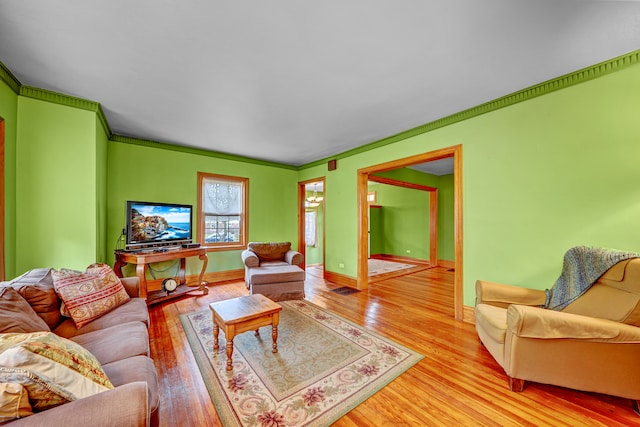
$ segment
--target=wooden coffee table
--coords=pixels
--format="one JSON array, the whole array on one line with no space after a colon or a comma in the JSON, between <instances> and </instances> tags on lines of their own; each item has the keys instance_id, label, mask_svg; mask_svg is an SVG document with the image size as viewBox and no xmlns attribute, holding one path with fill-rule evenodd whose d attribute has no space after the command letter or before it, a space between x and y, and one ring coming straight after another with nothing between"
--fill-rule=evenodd
<instances>
[{"instance_id":1,"label":"wooden coffee table","mask_svg":"<svg viewBox=\"0 0 640 427\"><path fill-rule=\"evenodd\" d=\"M232 370L233 338L239 334L251 330L255 330L255 334L259 336L259 327L272 325L272 352L277 354L277 343L279 314L283 307L260 294L252 295L211 303L210 308L212 312L214 328L214 351L219 350L219 329L223 328L226 339L227 371Z\"/></svg>"}]
</instances>

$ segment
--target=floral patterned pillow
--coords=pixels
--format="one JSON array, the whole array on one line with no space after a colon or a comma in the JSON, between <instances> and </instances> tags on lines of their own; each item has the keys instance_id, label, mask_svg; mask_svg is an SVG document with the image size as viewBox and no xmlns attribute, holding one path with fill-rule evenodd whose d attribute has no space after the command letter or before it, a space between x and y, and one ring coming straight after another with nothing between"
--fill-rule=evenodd
<instances>
[{"instance_id":1,"label":"floral patterned pillow","mask_svg":"<svg viewBox=\"0 0 640 427\"><path fill-rule=\"evenodd\" d=\"M0 383L10 383L20 385L26 389L33 411L37 412L114 388L96 358L89 352L78 344L49 332L35 332L26 334L16 333L2 334L0 341Z\"/></svg>"},{"instance_id":2,"label":"floral patterned pillow","mask_svg":"<svg viewBox=\"0 0 640 427\"><path fill-rule=\"evenodd\" d=\"M98 318L122 304L127 302L130 298L120 280L110 266L103 264L92 264L83 272L65 269L54 270L52 274L55 289L63 303L66 310L78 329Z\"/></svg>"}]
</instances>

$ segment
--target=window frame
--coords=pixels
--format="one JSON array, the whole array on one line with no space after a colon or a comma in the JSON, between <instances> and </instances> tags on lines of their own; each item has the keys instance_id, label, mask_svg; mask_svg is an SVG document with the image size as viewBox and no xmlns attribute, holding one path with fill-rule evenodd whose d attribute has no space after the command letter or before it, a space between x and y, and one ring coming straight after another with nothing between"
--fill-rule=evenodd
<instances>
[{"instance_id":1,"label":"window frame","mask_svg":"<svg viewBox=\"0 0 640 427\"><path fill-rule=\"evenodd\" d=\"M197 234L198 238L198 242L210 252L215 251L239 250L247 248L248 238L248 225L249 219L248 210L249 182L249 178L202 172L198 172L198 185L197 218L198 229ZM204 207L203 198L203 186L206 180L226 181L242 185L242 211L240 214L240 240L237 242L205 242L205 220L207 213L203 211Z\"/></svg>"}]
</instances>

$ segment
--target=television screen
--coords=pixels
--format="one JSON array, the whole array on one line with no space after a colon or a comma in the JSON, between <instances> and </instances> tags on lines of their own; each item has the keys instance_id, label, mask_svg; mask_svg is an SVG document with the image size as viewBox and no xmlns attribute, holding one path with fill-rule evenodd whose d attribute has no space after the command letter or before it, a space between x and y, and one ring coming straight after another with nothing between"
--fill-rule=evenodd
<instances>
[{"instance_id":1,"label":"television screen","mask_svg":"<svg viewBox=\"0 0 640 427\"><path fill-rule=\"evenodd\" d=\"M192 206L188 205L129 201L126 208L127 214L127 247L136 247L152 246L157 243L190 243L192 238Z\"/></svg>"}]
</instances>

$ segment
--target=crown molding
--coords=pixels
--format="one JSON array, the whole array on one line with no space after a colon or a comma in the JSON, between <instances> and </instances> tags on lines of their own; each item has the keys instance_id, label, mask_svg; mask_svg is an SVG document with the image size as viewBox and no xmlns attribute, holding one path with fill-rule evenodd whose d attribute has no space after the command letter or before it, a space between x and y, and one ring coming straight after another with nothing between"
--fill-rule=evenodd
<instances>
[{"instance_id":1,"label":"crown molding","mask_svg":"<svg viewBox=\"0 0 640 427\"><path fill-rule=\"evenodd\" d=\"M18 95L20 91L21 83L5 65L0 60L0 80L4 81L14 92Z\"/></svg>"},{"instance_id":2,"label":"crown molding","mask_svg":"<svg viewBox=\"0 0 640 427\"><path fill-rule=\"evenodd\" d=\"M21 85L19 95L30 98L53 103L74 108L82 109L96 113L104 130L108 137L112 135L105 115L101 107L100 103L93 101L56 92L31 86Z\"/></svg>"},{"instance_id":3,"label":"crown molding","mask_svg":"<svg viewBox=\"0 0 640 427\"><path fill-rule=\"evenodd\" d=\"M528 100L589 81L620 70L640 62L640 49L632 52L568 74L555 78L496 99L408 130L355 148L332 156L299 166L298 171L321 165L332 159L342 159L419 135L459 122Z\"/></svg>"},{"instance_id":4,"label":"crown molding","mask_svg":"<svg viewBox=\"0 0 640 427\"><path fill-rule=\"evenodd\" d=\"M640 49L629 53L535 85L482 104L385 138L300 166L294 166L223 153L113 134L110 130L109 125L100 103L22 84L0 60L0 78L18 95L91 111L96 113L108 137L112 141L146 146L248 163L294 170L302 170L325 164L329 160L342 159L419 135L525 101L604 76L640 62Z\"/></svg>"},{"instance_id":5,"label":"crown molding","mask_svg":"<svg viewBox=\"0 0 640 427\"><path fill-rule=\"evenodd\" d=\"M212 151L173 144L115 134L110 137L110 141L147 147L160 149L215 158L272 167L291 170L299 170L296 166L261 160L253 158Z\"/></svg>"}]
</instances>

